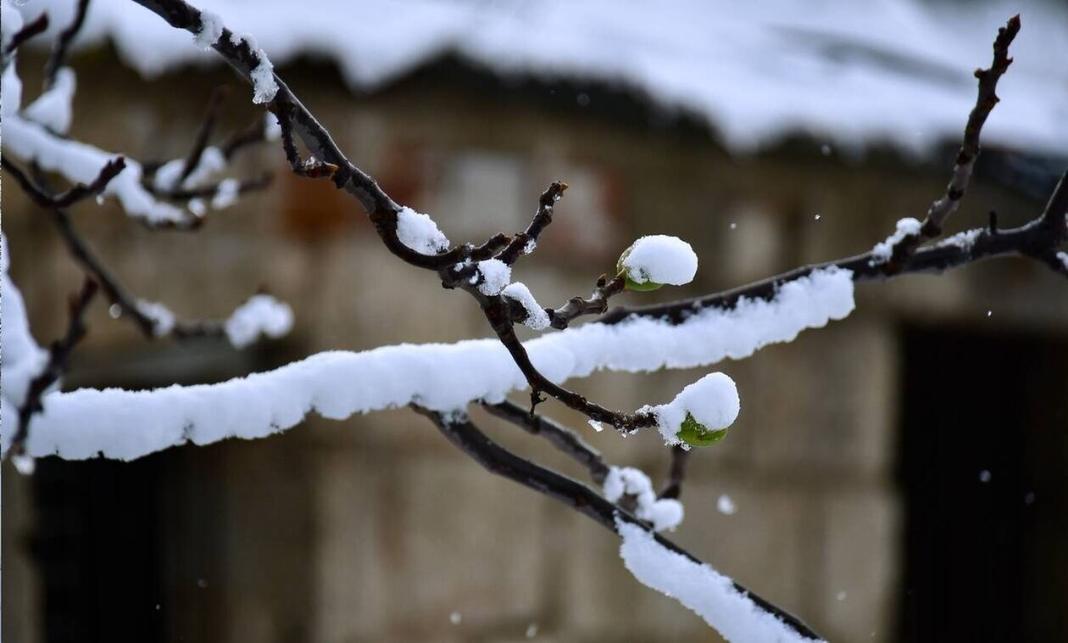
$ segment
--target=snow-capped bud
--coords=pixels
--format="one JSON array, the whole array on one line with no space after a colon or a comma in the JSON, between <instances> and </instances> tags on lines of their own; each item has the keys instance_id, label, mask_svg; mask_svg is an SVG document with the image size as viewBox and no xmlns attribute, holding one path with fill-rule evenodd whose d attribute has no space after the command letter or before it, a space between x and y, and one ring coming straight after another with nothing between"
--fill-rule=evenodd
<instances>
[{"instance_id":1,"label":"snow-capped bud","mask_svg":"<svg viewBox=\"0 0 1068 643\"><path fill-rule=\"evenodd\" d=\"M676 437L683 442L692 446L709 446L721 440L726 436L728 429L711 430L706 426L700 423L694 418L692 414L687 413L686 417L681 426Z\"/></svg>"},{"instance_id":2,"label":"snow-capped bud","mask_svg":"<svg viewBox=\"0 0 1068 643\"><path fill-rule=\"evenodd\" d=\"M625 277L627 290L641 292L656 290L665 284L682 285L689 283L696 274L698 259L691 246L677 237L662 235L642 236L623 252L617 262L617 273Z\"/></svg>"},{"instance_id":3,"label":"snow-capped bud","mask_svg":"<svg viewBox=\"0 0 1068 643\"><path fill-rule=\"evenodd\" d=\"M656 416L659 429L667 444L685 443L694 446L706 446L719 441L725 436L728 428L736 419L740 409L740 403L735 383L730 377L722 373L712 373L685 387L670 403L649 408Z\"/></svg>"}]
</instances>

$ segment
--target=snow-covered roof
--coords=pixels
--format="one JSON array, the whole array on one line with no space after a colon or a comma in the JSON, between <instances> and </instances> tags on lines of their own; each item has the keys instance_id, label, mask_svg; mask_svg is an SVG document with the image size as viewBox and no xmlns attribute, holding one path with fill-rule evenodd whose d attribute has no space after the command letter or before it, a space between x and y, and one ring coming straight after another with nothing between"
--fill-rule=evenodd
<instances>
[{"instance_id":1,"label":"snow-covered roof","mask_svg":"<svg viewBox=\"0 0 1068 643\"><path fill-rule=\"evenodd\" d=\"M375 89L448 52L502 76L531 75L542 78L609 83L642 94L660 108L683 111L705 118L734 150L745 151L800 131L850 147L885 141L906 150L923 151L936 142L957 138L975 95L974 67L990 65L992 36L1011 14L1021 12L1024 26L1012 49L1015 63L998 88L1003 99L983 132L987 143L1062 154L1068 145L1068 6L1041 0L963 2L904 0L766 0L750 3L721 0L691 0L659 3L622 0L491 2L452 0L313 0L194 0L193 5L216 12L235 31L251 34L278 66L302 54L332 60L355 89ZM81 41L83 45L111 38L126 63L147 75L214 58L195 47L191 35L174 30L131 0L94 0ZM31 0L20 9L29 18L49 7L55 29L65 25L74 0Z\"/></svg>"}]
</instances>

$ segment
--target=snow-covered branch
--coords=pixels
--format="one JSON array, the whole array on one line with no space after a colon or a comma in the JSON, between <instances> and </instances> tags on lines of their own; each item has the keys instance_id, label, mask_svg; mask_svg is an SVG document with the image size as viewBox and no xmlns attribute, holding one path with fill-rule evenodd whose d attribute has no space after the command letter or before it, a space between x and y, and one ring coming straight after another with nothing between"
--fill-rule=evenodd
<instances>
[{"instance_id":1,"label":"snow-covered branch","mask_svg":"<svg viewBox=\"0 0 1068 643\"><path fill-rule=\"evenodd\" d=\"M787 642L821 640L819 636L802 621L739 584L722 575L664 537L649 530L649 524L582 484L513 454L491 440L462 413L445 414L419 409L431 419L444 436L490 472L507 478L568 505L621 537L621 555L627 568L639 581L677 600L695 612L730 641ZM614 487L627 487L620 470L615 470Z\"/></svg>"},{"instance_id":2,"label":"snow-covered branch","mask_svg":"<svg viewBox=\"0 0 1068 643\"><path fill-rule=\"evenodd\" d=\"M180 386L144 391L83 389L48 395L27 443L28 454L78 459L97 455L128 460L189 441L200 445L231 437L255 438L292 428L313 410L330 419L414 404L443 413L461 409L477 399L500 403L508 393L526 388L527 381L506 350L495 338L446 344L400 345L359 352L325 352L271 371L212 385ZM725 358L740 359L769 344L791 341L802 330L819 327L848 315L854 309L853 284L848 272L832 268L784 285L773 301L741 300L733 309L705 309L680 325L639 316L616 325L591 323L528 341L524 346L532 362L553 383L585 377L599 370L649 372L664 368L689 368L711 365ZM12 425L4 422L2 431L8 436Z\"/></svg>"}]
</instances>

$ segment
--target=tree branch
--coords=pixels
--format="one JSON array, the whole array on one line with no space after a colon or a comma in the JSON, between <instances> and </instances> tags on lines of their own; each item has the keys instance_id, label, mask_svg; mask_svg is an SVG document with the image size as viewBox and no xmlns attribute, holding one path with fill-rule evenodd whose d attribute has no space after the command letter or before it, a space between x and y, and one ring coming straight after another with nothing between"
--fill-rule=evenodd
<instances>
[{"instance_id":1,"label":"tree branch","mask_svg":"<svg viewBox=\"0 0 1068 643\"><path fill-rule=\"evenodd\" d=\"M678 445L674 445L671 451L671 462L669 474L669 482L657 497L662 498L667 498L678 499L681 494L682 483L684 482L688 463L690 458L690 450Z\"/></svg>"},{"instance_id":2,"label":"tree branch","mask_svg":"<svg viewBox=\"0 0 1068 643\"><path fill-rule=\"evenodd\" d=\"M989 69L975 69L974 75L978 80L977 98L966 123L961 147L956 158L950 181L944 194L930 205L918 235L910 233L896 243L892 249L890 260L885 265L885 270L894 272L906 257L911 254L922 241L932 239L941 235L945 222L957 209L967 189L974 166L980 150L980 134L987 118L1000 99L996 95L997 82L1007 70L1012 61L1008 54L1009 47L1022 26L1018 13L1007 21L1006 26L1000 28L993 44L993 61Z\"/></svg>"},{"instance_id":3,"label":"tree branch","mask_svg":"<svg viewBox=\"0 0 1068 643\"><path fill-rule=\"evenodd\" d=\"M567 427L550 418L537 414L530 413L527 409L509 400L495 404L482 402L482 406L491 414L509 422L530 434L543 437L560 451L587 469L592 480L600 486L610 470L599 452L585 443L580 436Z\"/></svg>"},{"instance_id":4,"label":"tree branch","mask_svg":"<svg viewBox=\"0 0 1068 643\"><path fill-rule=\"evenodd\" d=\"M634 315L663 319L677 325L706 307L730 309L742 299L771 299L783 284L806 276L817 270L836 267L852 271L854 282L883 281L907 274L924 273L938 273L985 259L1012 256L1036 259L1061 273L1064 269L1053 265L1049 261L1065 241L1064 213L1068 198L1068 172L1062 177L1042 215L1023 226L1007 229L976 228L940 242L920 248L904 260L898 271L887 275L880 266L872 264L872 252L823 263L804 266L751 284L720 292L661 304L633 307L617 307L595 321L614 325Z\"/></svg>"},{"instance_id":5,"label":"tree branch","mask_svg":"<svg viewBox=\"0 0 1068 643\"><path fill-rule=\"evenodd\" d=\"M47 30L49 23L49 19L47 13L42 13L33 21L23 26L23 28L13 35L10 41L3 51L3 65L5 68L9 60L10 55L17 50L20 46L33 37Z\"/></svg>"},{"instance_id":6,"label":"tree branch","mask_svg":"<svg viewBox=\"0 0 1068 643\"><path fill-rule=\"evenodd\" d=\"M552 217L555 204L561 197L563 193L568 187L566 183L559 181L554 181L539 198L539 206L531 222L524 232L517 233L497 258L509 266L513 265L521 255L532 252L542 231L552 222Z\"/></svg>"},{"instance_id":7,"label":"tree branch","mask_svg":"<svg viewBox=\"0 0 1068 643\"><path fill-rule=\"evenodd\" d=\"M34 183L16 166L5 157L0 159L3 169L9 172L27 195L38 205L44 208L62 208L69 207L84 199L98 195L106 188L107 184L125 168L125 159L119 156L105 164L95 179L89 184L78 183L68 190L57 195L52 195L41 186Z\"/></svg>"},{"instance_id":8,"label":"tree branch","mask_svg":"<svg viewBox=\"0 0 1068 643\"><path fill-rule=\"evenodd\" d=\"M75 346L85 335L87 331L84 321L84 315L97 291L98 285L94 280L87 276L79 293L70 297L69 304L69 323L65 335L51 344L49 359L43 370L31 381L25 399L18 410L19 423L7 453L9 457L22 455L32 416L43 409L41 401L42 395L66 372L71 354Z\"/></svg>"},{"instance_id":9,"label":"tree branch","mask_svg":"<svg viewBox=\"0 0 1068 643\"><path fill-rule=\"evenodd\" d=\"M491 440L466 417L446 416L418 407L412 407L419 413L429 418L448 440L471 457L489 472L504 477L559 501L592 519L612 532L617 533L617 519L649 530L649 525L632 514L611 503L589 488L567 477L517 456ZM802 621L736 582L732 581L735 590L747 596L762 609L770 613L800 634L813 639L822 639ZM705 564L693 555L659 534L652 534L658 544L698 564Z\"/></svg>"},{"instance_id":10,"label":"tree branch","mask_svg":"<svg viewBox=\"0 0 1068 643\"><path fill-rule=\"evenodd\" d=\"M78 0L75 16L70 25L60 33L44 68L44 90L46 91L51 88L55 81L56 75L65 62L70 45L83 26L88 6L90 0Z\"/></svg>"}]
</instances>

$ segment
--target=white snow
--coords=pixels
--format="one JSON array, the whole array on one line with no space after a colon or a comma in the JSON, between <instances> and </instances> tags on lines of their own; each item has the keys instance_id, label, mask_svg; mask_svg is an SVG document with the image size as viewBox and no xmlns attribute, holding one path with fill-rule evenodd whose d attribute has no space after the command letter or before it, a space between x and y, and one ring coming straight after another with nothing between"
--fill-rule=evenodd
<instances>
[{"instance_id":1,"label":"white snow","mask_svg":"<svg viewBox=\"0 0 1068 643\"><path fill-rule=\"evenodd\" d=\"M946 238L937 243L937 247L955 246L967 252L971 250L975 242L984 231L978 228L961 232Z\"/></svg>"},{"instance_id":2,"label":"white snow","mask_svg":"<svg viewBox=\"0 0 1068 643\"><path fill-rule=\"evenodd\" d=\"M407 247L421 254L430 255L445 251L449 248L450 243L446 236L442 233L436 224L428 215L417 212L408 207L402 207L397 216L397 231L398 239Z\"/></svg>"},{"instance_id":3,"label":"white snow","mask_svg":"<svg viewBox=\"0 0 1068 643\"><path fill-rule=\"evenodd\" d=\"M267 141L272 142L280 140L282 133L282 128L276 116L272 112L267 111L264 117L265 121L264 128L264 136Z\"/></svg>"},{"instance_id":4,"label":"white snow","mask_svg":"<svg viewBox=\"0 0 1068 643\"><path fill-rule=\"evenodd\" d=\"M674 499L657 499L650 478L638 468L611 466L603 484L603 490L605 497L609 502L616 503L626 495L633 496L637 503L635 514L640 518L651 522L655 531L673 530L683 521L684 511L682 503Z\"/></svg>"},{"instance_id":5,"label":"white snow","mask_svg":"<svg viewBox=\"0 0 1068 643\"><path fill-rule=\"evenodd\" d=\"M253 103L259 104L268 103L273 100L279 89L274 77L273 66L263 49L257 49L255 53L259 62L257 66L251 70L250 75L254 90Z\"/></svg>"},{"instance_id":6,"label":"white snow","mask_svg":"<svg viewBox=\"0 0 1068 643\"><path fill-rule=\"evenodd\" d=\"M59 173L72 182L91 183L98 175L103 166L117 156L81 142L61 137L19 113L22 84L15 71L15 64L10 64L4 72L0 92L3 98L1 110L3 153L12 155L24 161L35 161L45 170ZM103 193L115 196L129 216L143 219L151 223L178 222L185 220L184 212L174 206L157 200L140 185L142 170L141 165L127 157L125 169L109 182Z\"/></svg>"},{"instance_id":7,"label":"white snow","mask_svg":"<svg viewBox=\"0 0 1068 643\"><path fill-rule=\"evenodd\" d=\"M1056 254L1056 258L1061 262L1067 272L1068 270L1068 252L1061 251Z\"/></svg>"},{"instance_id":8,"label":"white snow","mask_svg":"<svg viewBox=\"0 0 1068 643\"><path fill-rule=\"evenodd\" d=\"M6 50L11 38L21 30L23 26L22 16L9 2L0 3L0 50Z\"/></svg>"},{"instance_id":9,"label":"white snow","mask_svg":"<svg viewBox=\"0 0 1068 643\"><path fill-rule=\"evenodd\" d=\"M528 288L521 282L515 282L506 286L501 292L502 296L515 300L522 304L524 309L527 313L527 317L522 323L534 330L543 330L549 327L550 321L548 314L538 303Z\"/></svg>"},{"instance_id":10,"label":"white snow","mask_svg":"<svg viewBox=\"0 0 1068 643\"><path fill-rule=\"evenodd\" d=\"M194 41L197 47L203 50L208 50L215 44L222 35L224 26L220 16L205 10L200 13L201 25L201 29L194 37Z\"/></svg>"},{"instance_id":11,"label":"white snow","mask_svg":"<svg viewBox=\"0 0 1068 643\"><path fill-rule=\"evenodd\" d=\"M717 500L717 511L725 515L733 515L736 511L736 505L728 494L721 494Z\"/></svg>"},{"instance_id":12,"label":"white snow","mask_svg":"<svg viewBox=\"0 0 1068 643\"><path fill-rule=\"evenodd\" d=\"M901 219L897 222L895 232L885 240L876 244L871 251L872 257L869 263L873 266L882 265L889 261L892 256L893 249L896 245L907 237L919 235L922 226L921 222L914 218L909 217Z\"/></svg>"},{"instance_id":13,"label":"white snow","mask_svg":"<svg viewBox=\"0 0 1068 643\"><path fill-rule=\"evenodd\" d=\"M47 395L26 448L32 456L56 454L69 459L90 458L100 452L110 458L131 459L189 440L202 445L230 437L257 438L298 425L311 410L331 419L345 419L353 414L406 406L413 401L438 412L461 409L474 400L501 401L509 392L526 389L526 380L500 342L494 338L445 344L397 345L361 352L324 352L273 370L212 385L177 386L140 391L82 389ZM792 341L801 330L825 326L829 320L845 318L853 309L853 283L849 271L828 268L783 285L773 301L740 301L733 310L703 309L679 325L648 318L632 318L615 325L589 323L524 343L534 365L553 383L585 377L598 370L649 372L665 368L702 368L726 358L740 359L769 344ZM6 436L9 423L0 426Z\"/></svg>"},{"instance_id":14,"label":"white snow","mask_svg":"<svg viewBox=\"0 0 1068 643\"><path fill-rule=\"evenodd\" d=\"M153 334L157 337L162 337L170 334L174 328L176 320L174 313L168 307L161 303L145 300L139 300L136 304L139 312L153 322Z\"/></svg>"},{"instance_id":15,"label":"white snow","mask_svg":"<svg viewBox=\"0 0 1068 643\"><path fill-rule=\"evenodd\" d=\"M689 413L696 421L710 431L717 431L729 427L735 420L740 410L740 403L736 385L730 377L723 373L711 373L684 388L670 403L647 408L657 416L659 430L666 443L671 444L681 443L677 436L682 424Z\"/></svg>"},{"instance_id":16,"label":"white snow","mask_svg":"<svg viewBox=\"0 0 1068 643\"><path fill-rule=\"evenodd\" d=\"M649 283L684 285L692 281L697 271L698 259L690 244L674 236L660 235L642 236L625 251L621 262L630 279L640 284Z\"/></svg>"},{"instance_id":17,"label":"white snow","mask_svg":"<svg viewBox=\"0 0 1068 643\"><path fill-rule=\"evenodd\" d=\"M254 342L261 334L271 338L278 338L284 336L291 330L293 323L293 312L290 306L269 295L261 294L253 296L244 304L235 310L224 324L224 330L231 344L237 348L243 348Z\"/></svg>"},{"instance_id":18,"label":"white snow","mask_svg":"<svg viewBox=\"0 0 1068 643\"><path fill-rule=\"evenodd\" d=\"M211 207L216 210L223 209L233 205L237 200L239 195L240 183L237 179L231 178L227 178L220 182L216 191L211 200Z\"/></svg>"},{"instance_id":19,"label":"white snow","mask_svg":"<svg viewBox=\"0 0 1068 643\"><path fill-rule=\"evenodd\" d=\"M206 146L202 152L197 164L182 183L178 186L178 180L187 160L183 158L169 160L159 168L153 178L153 183L156 188L163 191L171 191L179 188L186 189L192 189L201 185L215 174L226 168L226 160L224 154L219 148L212 146Z\"/></svg>"},{"instance_id":20,"label":"white snow","mask_svg":"<svg viewBox=\"0 0 1068 643\"><path fill-rule=\"evenodd\" d=\"M509 284L511 276L511 268L503 262L497 259L489 259L477 263L478 270L482 277L481 281L478 285L479 291L488 296L498 295Z\"/></svg>"},{"instance_id":21,"label":"white snow","mask_svg":"<svg viewBox=\"0 0 1068 643\"><path fill-rule=\"evenodd\" d=\"M999 87L1003 99L984 128L984 144L1059 153L1068 148L1068 128L1062 107L1068 102L1068 5L1040 0L996 0L962 5L914 0L883 0L874 4L843 0L824 0L816 4L787 0L741 3L724 0L682 0L666 4L629 3L623 11L616 0L540 1L520 11L511 3L458 2L451 0L364 0L355 12L346 0L319 0L315 12L289 0L201 0L193 3L223 14L230 29L253 33L278 65L307 55L333 60L351 88L376 89L447 53L504 77L607 83L646 99L667 114L690 113L708 122L731 149L751 151L801 131L845 154L867 144L889 143L909 152L933 151L940 140L959 140L962 124L975 100L974 68L989 65L991 40L1009 15L1023 13L1023 30L1012 46L1014 65ZM93 0L76 48L99 44L110 38L125 62L149 77L189 63L220 63L219 56L191 45L188 34L171 28L153 13L128 7L127 0ZM66 0L33 0L20 9L31 19L47 9L55 31L68 23L75 4Z\"/></svg>"},{"instance_id":22,"label":"white snow","mask_svg":"<svg viewBox=\"0 0 1068 643\"><path fill-rule=\"evenodd\" d=\"M58 134L66 134L69 130L72 120L72 102L76 87L76 75L69 67L63 67L57 70L54 84L22 111L24 117L49 129Z\"/></svg>"},{"instance_id":23,"label":"white snow","mask_svg":"<svg viewBox=\"0 0 1068 643\"><path fill-rule=\"evenodd\" d=\"M207 211L207 207L203 199L197 198L193 198L188 201L187 206L190 212L197 217L203 217Z\"/></svg>"},{"instance_id":24,"label":"white snow","mask_svg":"<svg viewBox=\"0 0 1068 643\"><path fill-rule=\"evenodd\" d=\"M48 362L48 352L40 347L33 338L29 327L25 305L20 292L8 275L9 257L6 235L0 234L0 330L0 380L3 384L0 388L0 404L3 408L3 417L0 421L0 428L17 424L17 409L25 400L31 382L42 370ZM8 429L3 429L6 436Z\"/></svg>"},{"instance_id":25,"label":"white snow","mask_svg":"<svg viewBox=\"0 0 1068 643\"><path fill-rule=\"evenodd\" d=\"M705 564L697 563L659 544L650 532L637 525L617 520L617 531L621 537L620 555L626 567L639 582L676 600L697 614L720 633L728 641L742 643L784 643L810 640L797 633L776 617L760 608L748 597L735 589L731 580Z\"/></svg>"}]
</instances>

